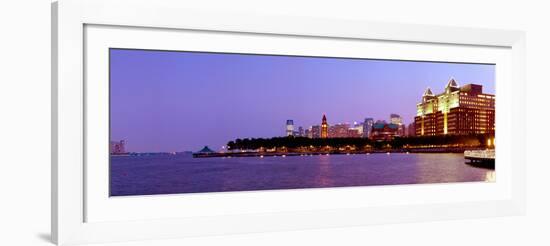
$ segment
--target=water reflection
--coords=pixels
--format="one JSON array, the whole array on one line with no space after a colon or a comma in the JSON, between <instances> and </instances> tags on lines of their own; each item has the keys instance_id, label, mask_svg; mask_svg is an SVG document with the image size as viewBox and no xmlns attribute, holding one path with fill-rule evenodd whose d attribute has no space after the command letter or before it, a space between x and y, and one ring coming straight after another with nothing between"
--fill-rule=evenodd
<instances>
[{"instance_id":1,"label":"water reflection","mask_svg":"<svg viewBox=\"0 0 550 246\"><path fill-rule=\"evenodd\" d=\"M328 155L319 155L318 157L318 161L319 167L316 178L315 179L315 183L321 187L330 187L333 183L333 182L330 176L331 176L331 157Z\"/></svg>"},{"instance_id":2,"label":"water reflection","mask_svg":"<svg viewBox=\"0 0 550 246\"><path fill-rule=\"evenodd\" d=\"M195 158L177 155L162 157L153 156L143 157L121 157L111 158L110 188L112 196L181 193L284 189L303 188L411 184L451 182L495 182L495 170L476 167L466 164L462 154L383 154L365 155L333 155L270 157L260 158L243 157L239 158Z\"/></svg>"},{"instance_id":3,"label":"water reflection","mask_svg":"<svg viewBox=\"0 0 550 246\"><path fill-rule=\"evenodd\" d=\"M496 180L496 172L493 170L486 172L485 179L486 182L495 182Z\"/></svg>"},{"instance_id":4,"label":"water reflection","mask_svg":"<svg viewBox=\"0 0 550 246\"><path fill-rule=\"evenodd\" d=\"M411 164L418 169L418 173L416 176L419 183L453 182L456 182L464 179L466 177L471 175L463 172L467 171L463 166L453 163L459 158L463 158L461 154L416 154Z\"/></svg>"}]
</instances>

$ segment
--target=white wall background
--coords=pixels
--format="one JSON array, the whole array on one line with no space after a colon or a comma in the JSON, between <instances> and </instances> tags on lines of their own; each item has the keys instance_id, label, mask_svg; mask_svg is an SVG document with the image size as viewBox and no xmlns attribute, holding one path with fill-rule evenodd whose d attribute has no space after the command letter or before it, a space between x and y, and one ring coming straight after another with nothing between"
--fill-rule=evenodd
<instances>
[{"instance_id":1,"label":"white wall background","mask_svg":"<svg viewBox=\"0 0 550 246\"><path fill-rule=\"evenodd\" d=\"M373 226L368 227L269 233L115 244L111 245L350 245L550 245L548 234L550 222L550 161L543 151L548 151L550 128L548 102L549 78L545 75L550 68L548 64L550 37L550 17L545 1L530 1L524 0L506 1L490 0L486 1L474 0L447 1L435 0L352 1L288 0L250 0L214 1L189 1L189 8L246 11L262 13L371 20L511 29L527 30L528 121L527 216L516 217ZM49 245L50 215L50 0L3 0L0 9L0 225L0 245Z\"/></svg>"}]
</instances>

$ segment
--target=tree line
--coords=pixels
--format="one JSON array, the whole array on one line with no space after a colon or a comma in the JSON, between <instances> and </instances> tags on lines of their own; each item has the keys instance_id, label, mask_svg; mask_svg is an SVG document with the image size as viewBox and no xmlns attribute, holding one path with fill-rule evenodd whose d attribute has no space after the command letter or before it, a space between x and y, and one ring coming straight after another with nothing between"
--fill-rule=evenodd
<instances>
[{"instance_id":1,"label":"tree line","mask_svg":"<svg viewBox=\"0 0 550 246\"><path fill-rule=\"evenodd\" d=\"M291 136L287 137L259 138L252 138L236 139L227 143L228 150L251 149L257 149L264 148L268 149L277 148L277 149L284 148L290 149L305 148L322 148L328 146L332 148L343 148L352 147L357 149L368 148L380 149L385 148L414 148L437 147L447 146L474 147L488 147L488 139L494 139L494 134L472 134L468 135L454 135L422 136L396 137L389 141L376 141L366 138L318 138L296 137Z\"/></svg>"}]
</instances>

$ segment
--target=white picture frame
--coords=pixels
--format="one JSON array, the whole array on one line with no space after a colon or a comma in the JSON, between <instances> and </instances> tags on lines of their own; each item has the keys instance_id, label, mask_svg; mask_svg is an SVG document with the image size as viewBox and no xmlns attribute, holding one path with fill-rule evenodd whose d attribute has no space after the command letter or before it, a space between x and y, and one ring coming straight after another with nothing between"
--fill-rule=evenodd
<instances>
[{"instance_id":1,"label":"white picture frame","mask_svg":"<svg viewBox=\"0 0 550 246\"><path fill-rule=\"evenodd\" d=\"M185 9L185 3L178 1L157 2L149 0L120 1L98 0L62 0L52 3L52 239L58 244L71 244L169 238L191 236L349 226L404 222L483 217L523 214L525 209L525 81L524 54L525 34L520 31L499 30L323 19L288 16L259 16L241 13L211 12L199 12ZM86 80L94 79L95 67L101 68L103 63L89 59L88 48L109 46L113 42L135 48L147 45L169 46L169 43L150 43L137 42L133 44L116 35L126 29L138 30L130 35L143 35L147 32L155 32L159 35L189 31L205 31L230 36L259 35L269 37L288 37L285 42L297 42L301 39L320 39L329 42L383 43L388 42L405 47L409 45L438 50L436 46L445 46L428 57L405 53L413 58L436 59L443 54L456 55L457 61L476 61L489 60L504 68L497 72L497 123L502 122L497 131L497 157L506 166L504 178L487 188L478 184L379 187L366 190L356 188L318 189L287 192L260 192L226 196L211 194L193 197L203 201L190 208L191 214L176 214L177 208L185 198L181 196L152 196L131 198L113 203L108 196L102 198L95 188L101 185L101 171L87 165L94 153L90 151L90 134L96 117L90 117L90 99L101 101L102 97L92 93L94 84L87 84ZM267 209L221 211L207 210L205 203L234 202L275 199L286 200L316 196L339 197L335 200L354 199L355 206L336 203L319 206L286 205ZM353 197L361 192L375 198L375 193L410 194L386 204L381 196L371 201ZM456 189L469 195L430 200L430 194L442 194ZM88 27L108 29L113 35L97 34L104 31L95 31L88 37ZM147 216L137 217L128 206L133 203ZM482 52L477 57L475 49L494 49L496 53ZM255 207L269 206L266 203L255 203ZM422 202L414 201L414 194L418 194ZM247 49L237 45L231 49ZM501 52L503 57L491 59ZM155 210L161 209L164 214L160 215ZM97 37L99 45L91 41ZM178 49L179 45L165 48ZM145 207L154 207L149 212ZM292 52L301 52L299 48Z\"/></svg>"}]
</instances>

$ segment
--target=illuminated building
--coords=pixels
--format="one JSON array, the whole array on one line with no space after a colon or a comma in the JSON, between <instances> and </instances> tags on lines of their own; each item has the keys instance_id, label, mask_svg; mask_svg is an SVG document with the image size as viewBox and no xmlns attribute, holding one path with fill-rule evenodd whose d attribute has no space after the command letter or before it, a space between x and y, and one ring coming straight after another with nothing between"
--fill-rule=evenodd
<instances>
[{"instance_id":1,"label":"illuminated building","mask_svg":"<svg viewBox=\"0 0 550 246\"><path fill-rule=\"evenodd\" d=\"M415 123L413 122L414 123L410 123L407 128L406 131L407 132L406 135L409 136L415 136L416 134L415 127Z\"/></svg>"},{"instance_id":2,"label":"illuminated building","mask_svg":"<svg viewBox=\"0 0 550 246\"><path fill-rule=\"evenodd\" d=\"M373 123L374 125L374 121L373 118L365 118L365 119L363 123L363 137L365 138L369 138L371 134Z\"/></svg>"},{"instance_id":3,"label":"illuminated building","mask_svg":"<svg viewBox=\"0 0 550 246\"><path fill-rule=\"evenodd\" d=\"M351 128L352 130L357 132L358 135L359 133L359 137L362 137L363 135L363 125L362 123L354 122L354 126ZM354 135L353 133L352 135Z\"/></svg>"},{"instance_id":4,"label":"illuminated building","mask_svg":"<svg viewBox=\"0 0 550 246\"><path fill-rule=\"evenodd\" d=\"M396 114L391 114L390 117L390 123L396 125L398 125L398 130L397 135L402 136L406 135L405 134L405 127L403 123L402 122L402 118L400 115Z\"/></svg>"},{"instance_id":5,"label":"illuminated building","mask_svg":"<svg viewBox=\"0 0 550 246\"><path fill-rule=\"evenodd\" d=\"M302 137L306 136L304 134L304 130L302 126L298 127L298 129L297 136Z\"/></svg>"},{"instance_id":6,"label":"illuminated building","mask_svg":"<svg viewBox=\"0 0 550 246\"><path fill-rule=\"evenodd\" d=\"M293 120L287 120L286 123L286 136L293 136L294 131L294 127Z\"/></svg>"},{"instance_id":7,"label":"illuminated building","mask_svg":"<svg viewBox=\"0 0 550 246\"><path fill-rule=\"evenodd\" d=\"M402 117L400 115L396 114L391 114L390 117L390 122L391 124L402 125Z\"/></svg>"},{"instance_id":8,"label":"illuminated building","mask_svg":"<svg viewBox=\"0 0 550 246\"><path fill-rule=\"evenodd\" d=\"M346 138L348 137L348 133L350 129L350 125L348 124L337 124L329 126L328 135L331 138Z\"/></svg>"},{"instance_id":9,"label":"illuminated building","mask_svg":"<svg viewBox=\"0 0 550 246\"><path fill-rule=\"evenodd\" d=\"M347 137L350 138L359 138L363 135L362 134L359 129L355 128L350 128L349 130L348 128Z\"/></svg>"},{"instance_id":10,"label":"illuminated building","mask_svg":"<svg viewBox=\"0 0 550 246\"><path fill-rule=\"evenodd\" d=\"M473 84L469 84L459 87L457 82L451 78L442 94L434 95L428 87L422 97L422 102L417 104L417 115L415 118L415 134L419 136L430 135L461 134L481 134L485 133L494 134L495 130L495 95L483 94L481 85Z\"/></svg>"},{"instance_id":11,"label":"illuminated building","mask_svg":"<svg viewBox=\"0 0 550 246\"><path fill-rule=\"evenodd\" d=\"M321 126L317 125L311 127L311 138L320 138L321 136Z\"/></svg>"},{"instance_id":12,"label":"illuminated building","mask_svg":"<svg viewBox=\"0 0 550 246\"><path fill-rule=\"evenodd\" d=\"M312 127L311 127L307 129L305 129L304 136L309 138L313 138L313 133L312 135L313 130L312 132Z\"/></svg>"},{"instance_id":13,"label":"illuminated building","mask_svg":"<svg viewBox=\"0 0 550 246\"><path fill-rule=\"evenodd\" d=\"M127 153L125 149L125 144L126 144L124 140L119 140L121 141L110 141L110 153L113 154L122 154Z\"/></svg>"},{"instance_id":14,"label":"illuminated building","mask_svg":"<svg viewBox=\"0 0 550 246\"><path fill-rule=\"evenodd\" d=\"M399 125L398 126L398 131L397 135L401 136L405 136L407 134L406 131L406 126L403 124Z\"/></svg>"},{"instance_id":15,"label":"illuminated building","mask_svg":"<svg viewBox=\"0 0 550 246\"><path fill-rule=\"evenodd\" d=\"M321 138L328 138L328 126L327 122L326 115L323 114L322 122L321 127Z\"/></svg>"},{"instance_id":16,"label":"illuminated building","mask_svg":"<svg viewBox=\"0 0 550 246\"><path fill-rule=\"evenodd\" d=\"M370 137L370 138L376 141L389 141L391 140L397 135L399 127L397 124L387 123L384 121L378 121L373 125Z\"/></svg>"}]
</instances>

